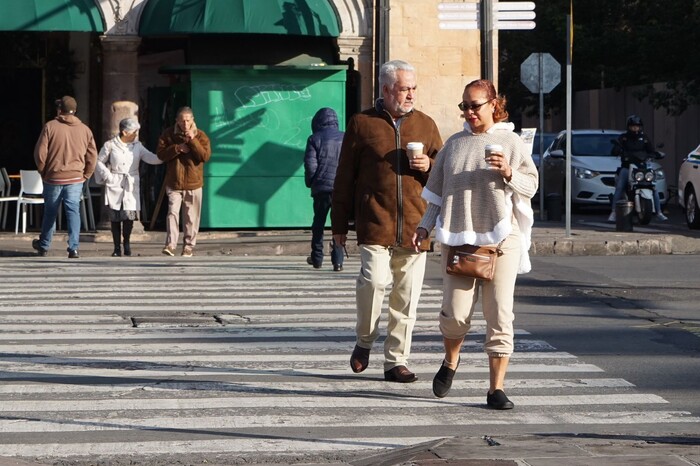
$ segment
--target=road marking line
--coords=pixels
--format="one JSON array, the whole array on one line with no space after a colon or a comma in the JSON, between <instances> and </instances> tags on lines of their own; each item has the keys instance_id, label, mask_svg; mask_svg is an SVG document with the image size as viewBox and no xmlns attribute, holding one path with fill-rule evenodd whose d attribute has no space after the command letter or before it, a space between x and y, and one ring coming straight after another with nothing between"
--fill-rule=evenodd
<instances>
[{"instance_id":1,"label":"road marking line","mask_svg":"<svg viewBox=\"0 0 700 466\"><path fill-rule=\"evenodd\" d=\"M83 393L106 394L113 396L123 396L129 393L142 391L147 392L163 391L168 394L178 390L189 391L196 390L204 392L236 392L245 393L256 392L261 393L278 391L283 392L308 391L338 393L355 392L376 390L388 392L386 382L362 379L349 383L325 382L316 381L275 382L273 388L265 381L204 381L200 382L180 381L156 381L139 383L94 385L66 384L55 383L42 385L36 384L0 384L0 395L22 395ZM555 389L579 389L584 390L602 388L632 388L636 386L624 379L608 378L544 379L518 379L508 378L508 390ZM431 391L432 381L419 381L411 384L393 385L391 392L410 392ZM457 378L453 390L488 390L488 380L466 380Z\"/></svg>"},{"instance_id":2,"label":"road marking line","mask_svg":"<svg viewBox=\"0 0 700 466\"><path fill-rule=\"evenodd\" d=\"M127 442L77 443L0 444L0 455L7 456L34 457L49 458L53 457L135 455L166 454L215 453L243 455L256 455L270 453L290 453L306 454L310 452L343 451L365 451L385 449L393 449L416 444L440 440L436 437L339 438L327 438L315 440L299 440L291 439L287 436L264 435L259 439L228 439L223 432L220 439L208 440L136 441Z\"/></svg>"},{"instance_id":3,"label":"road marking line","mask_svg":"<svg viewBox=\"0 0 700 466\"><path fill-rule=\"evenodd\" d=\"M0 433L92 432L99 431L125 431L138 430L157 431L161 430L174 431L225 429L250 429L273 426L282 426L288 428L380 427L393 425L396 421L395 415L379 413L368 416L364 413L339 412L331 415L300 414L286 413L275 414L211 416L194 417L182 416L174 417L168 416L145 418L130 418L126 417L112 418L40 419L17 417L11 420L0 420ZM416 413L411 419L411 425L420 427L439 426L512 425L534 425L572 423L587 425L594 424L687 423L700 422L700 418L686 411L661 411L640 413L635 411L627 411L612 413L599 412L583 413L529 413L525 414L513 413L493 413L483 414L470 412L468 416L461 416L457 413L435 412L431 411L426 413Z\"/></svg>"},{"instance_id":4,"label":"road marking line","mask_svg":"<svg viewBox=\"0 0 700 466\"><path fill-rule=\"evenodd\" d=\"M390 393L380 398L369 396L263 396L248 396L205 398L180 398L142 399L122 398L118 399L64 400L14 400L10 403L4 404L1 413L21 412L76 412L81 411L92 412L99 411L183 410L265 408L291 408L295 409L310 408L363 408L400 409L445 406L484 406L485 396L437 398L416 396L408 398L403 394L394 398ZM574 406L640 404L664 404L669 403L658 395L629 393L627 394L599 394L543 396L510 396L517 406Z\"/></svg>"}]
</instances>

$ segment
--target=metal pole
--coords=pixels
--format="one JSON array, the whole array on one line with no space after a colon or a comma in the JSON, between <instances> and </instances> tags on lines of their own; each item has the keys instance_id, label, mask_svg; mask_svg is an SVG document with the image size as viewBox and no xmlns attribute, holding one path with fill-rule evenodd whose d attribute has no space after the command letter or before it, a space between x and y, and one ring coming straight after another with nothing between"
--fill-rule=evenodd
<instances>
[{"instance_id":1,"label":"metal pole","mask_svg":"<svg viewBox=\"0 0 700 466\"><path fill-rule=\"evenodd\" d=\"M389 16L388 12L390 8L389 3L390 0L375 0L375 56L374 99L381 97L381 90L378 85L379 73L380 67L388 60L389 52Z\"/></svg>"},{"instance_id":2,"label":"metal pole","mask_svg":"<svg viewBox=\"0 0 700 466\"><path fill-rule=\"evenodd\" d=\"M544 77L544 57L543 53L538 54L539 64L539 80L538 84L539 88L539 132L540 130L539 147L540 160L539 167L540 205L540 220L545 220L544 209L544 165L543 167L544 143L543 129L544 121L544 95L543 91Z\"/></svg>"},{"instance_id":3,"label":"metal pole","mask_svg":"<svg viewBox=\"0 0 700 466\"><path fill-rule=\"evenodd\" d=\"M567 133L566 142L566 191L565 195L566 203L566 214L565 229L567 238L571 236L571 131L572 99L572 72L570 47L571 33L571 16L567 14L567 45L568 43L567 52L566 105L566 128Z\"/></svg>"},{"instance_id":4,"label":"metal pole","mask_svg":"<svg viewBox=\"0 0 700 466\"><path fill-rule=\"evenodd\" d=\"M481 50L482 62L481 60L482 78L493 81L494 77L493 68L493 45L492 41L493 21L493 0L483 0L480 2L481 8L481 29L482 33Z\"/></svg>"}]
</instances>

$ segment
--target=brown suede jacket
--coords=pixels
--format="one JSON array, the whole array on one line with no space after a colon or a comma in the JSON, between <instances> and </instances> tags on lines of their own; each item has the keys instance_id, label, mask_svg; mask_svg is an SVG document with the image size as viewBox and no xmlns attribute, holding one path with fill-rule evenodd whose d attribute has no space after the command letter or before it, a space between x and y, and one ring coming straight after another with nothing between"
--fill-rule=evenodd
<instances>
[{"instance_id":1,"label":"brown suede jacket","mask_svg":"<svg viewBox=\"0 0 700 466\"><path fill-rule=\"evenodd\" d=\"M211 153L210 141L207 135L201 130L197 130L197 135L188 144L190 149L189 153L178 152L176 146L185 142L183 135L176 131L175 126L165 129L159 139L156 154L166 165L165 185L171 189L178 190L193 190L203 187L204 179L204 163L210 159Z\"/></svg>"},{"instance_id":2,"label":"brown suede jacket","mask_svg":"<svg viewBox=\"0 0 700 466\"><path fill-rule=\"evenodd\" d=\"M350 119L343 141L332 197L331 221L333 234L347 234L350 222L354 217L358 244L407 247L412 248L411 240L416 227L420 221L426 208L426 202L420 196L429 174L410 169L406 149L407 142L424 142L424 151L431 159L431 167L437 152L442 148L442 141L436 124L430 117L420 111L414 110L402 117L398 128L394 126L392 118L378 103L377 107L356 114Z\"/></svg>"}]
</instances>

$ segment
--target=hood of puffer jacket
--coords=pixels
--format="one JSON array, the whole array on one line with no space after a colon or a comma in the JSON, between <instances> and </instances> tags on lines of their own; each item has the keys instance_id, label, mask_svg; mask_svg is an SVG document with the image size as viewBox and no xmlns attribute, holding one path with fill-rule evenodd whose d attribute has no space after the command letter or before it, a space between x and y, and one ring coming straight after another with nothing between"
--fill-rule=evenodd
<instances>
[{"instance_id":1,"label":"hood of puffer jacket","mask_svg":"<svg viewBox=\"0 0 700 466\"><path fill-rule=\"evenodd\" d=\"M329 128L338 129L338 120L337 113L333 109L325 107L317 111L312 120L312 130L314 133L319 131L325 128Z\"/></svg>"}]
</instances>

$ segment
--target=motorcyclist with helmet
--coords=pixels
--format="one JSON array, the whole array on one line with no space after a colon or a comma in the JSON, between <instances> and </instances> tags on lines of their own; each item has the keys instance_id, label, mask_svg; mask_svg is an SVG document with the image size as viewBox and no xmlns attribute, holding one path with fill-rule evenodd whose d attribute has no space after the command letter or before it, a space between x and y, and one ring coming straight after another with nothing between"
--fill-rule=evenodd
<instances>
[{"instance_id":1,"label":"motorcyclist with helmet","mask_svg":"<svg viewBox=\"0 0 700 466\"><path fill-rule=\"evenodd\" d=\"M644 133L642 119L636 115L630 115L627 119L627 131L619 136L617 140L618 144L613 145L612 155L621 157L621 166L617 173L615 190L612 202L612 211L608 219L611 223L616 221L615 207L617 202L624 198L629 182L629 176L630 164L645 161L650 155L659 158L663 158L663 154L656 151L649 137ZM654 191L654 206L657 220L664 221L669 220L661 211L659 192Z\"/></svg>"}]
</instances>

